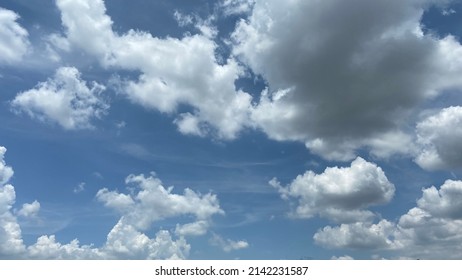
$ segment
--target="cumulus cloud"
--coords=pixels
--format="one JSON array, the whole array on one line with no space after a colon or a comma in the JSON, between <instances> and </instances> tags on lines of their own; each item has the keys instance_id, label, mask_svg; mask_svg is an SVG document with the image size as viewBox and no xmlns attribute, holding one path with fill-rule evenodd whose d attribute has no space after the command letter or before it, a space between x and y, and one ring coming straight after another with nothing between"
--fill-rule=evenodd
<instances>
[{"instance_id":1,"label":"cumulus cloud","mask_svg":"<svg viewBox=\"0 0 462 280\"><path fill-rule=\"evenodd\" d=\"M112 20L106 13L106 9L102 0L95 1L83 0L78 1L58 0L57 5L61 12L62 22L66 29L66 36L70 43L98 59L104 67L137 71L142 72L136 80L119 80L121 91L133 102L148 108L175 115L177 124L181 133L203 136L211 134L224 139L233 139L248 124L251 95L236 89L234 83L237 78L242 75L243 71L236 61L231 58L220 64L215 57L216 43L206 34L186 36L181 39L171 38L159 39L146 32L130 30L126 34L118 35L112 29ZM192 107L191 112L176 112L180 104ZM88 15L82 18L82 14Z\"/></svg>"},{"instance_id":2,"label":"cumulus cloud","mask_svg":"<svg viewBox=\"0 0 462 280\"><path fill-rule=\"evenodd\" d=\"M22 216L27 218L31 218L36 217L40 209L40 204L36 199L34 202L30 203L26 203L22 205L22 207L17 213L18 216Z\"/></svg>"},{"instance_id":3,"label":"cumulus cloud","mask_svg":"<svg viewBox=\"0 0 462 280\"><path fill-rule=\"evenodd\" d=\"M109 106L100 96L100 93L105 90L105 87L95 82L88 87L86 82L81 79L79 71L73 67L61 67L56 72L53 78L45 82L41 82L34 88L18 94L11 103L14 110L18 112L24 112L32 118L44 122L50 122L55 123L66 129L71 130L92 128L92 120L100 117L105 114Z\"/></svg>"},{"instance_id":4,"label":"cumulus cloud","mask_svg":"<svg viewBox=\"0 0 462 280\"><path fill-rule=\"evenodd\" d=\"M220 207L216 196L210 193L203 195L197 193L187 188L184 190L183 195L172 193L173 187L167 188L163 187L161 181L152 174L148 178L143 175L131 175L127 177L126 183L139 188L139 192L135 194L129 194L127 195L105 189L98 191L96 197L108 207L112 208L122 213L125 221L139 229L147 229L153 222L171 217L185 215L193 215L199 220L204 221L209 219L216 214L224 214Z\"/></svg>"},{"instance_id":5,"label":"cumulus cloud","mask_svg":"<svg viewBox=\"0 0 462 280\"><path fill-rule=\"evenodd\" d=\"M248 242L242 240L236 241L229 239L225 239L221 236L217 234L214 233L211 239L210 238L210 243L215 246L220 247L223 251L228 252L230 252L236 250L244 249L248 247L249 246Z\"/></svg>"},{"instance_id":6,"label":"cumulus cloud","mask_svg":"<svg viewBox=\"0 0 462 280\"><path fill-rule=\"evenodd\" d=\"M9 185L0 185L0 257L4 258L11 256L21 256L25 250L25 246L22 239L21 234L21 230L16 218L11 212L11 209L15 201L16 196L15 191L13 186L8 184Z\"/></svg>"},{"instance_id":7,"label":"cumulus cloud","mask_svg":"<svg viewBox=\"0 0 462 280\"><path fill-rule=\"evenodd\" d=\"M462 220L436 216L418 207L414 207L399 219L398 226L399 230L395 236L397 245L402 255L415 258L442 259L460 259L462 256Z\"/></svg>"},{"instance_id":8,"label":"cumulus cloud","mask_svg":"<svg viewBox=\"0 0 462 280\"><path fill-rule=\"evenodd\" d=\"M357 0L351 3L339 0L321 1L296 1L282 2L274 0L257 1L248 19L240 21L233 34L233 53L256 73L262 75L269 87L261 96L260 101L252 111L251 120L273 139L302 141L314 153L331 160L350 160L355 157L357 149L365 147L374 151L376 155L386 157L396 153L409 154L408 145L413 136L397 137L408 134L404 129L420 104L449 88L461 88L462 83L459 77L462 72L461 54L462 47L454 37L437 38L422 31L420 21L426 7L441 1ZM381 140L385 136L393 140L394 145L388 145Z\"/></svg>"},{"instance_id":9,"label":"cumulus cloud","mask_svg":"<svg viewBox=\"0 0 462 280\"><path fill-rule=\"evenodd\" d=\"M104 257L103 253L96 248L92 248L92 246L81 246L76 238L67 244L62 244L56 241L56 237L53 235L50 236L41 236L38 238L36 243L32 245L27 248L27 258L36 259L99 259Z\"/></svg>"},{"instance_id":10,"label":"cumulus cloud","mask_svg":"<svg viewBox=\"0 0 462 280\"><path fill-rule=\"evenodd\" d=\"M95 247L91 245L81 245L77 238L68 243L60 243L53 234L40 236L34 244L26 246L22 238L21 230L17 217L30 218L36 217L40 209L40 202L24 203L20 210L13 209L16 200L15 188L7 183L13 174L13 169L7 165L3 159L6 149L0 146L0 175L2 180L0 186L0 258L17 259L164 259L182 259L187 258L191 247L186 241L185 236L202 235L208 232L212 215L225 213L220 207L217 197L210 193L204 195L195 192L190 189L185 189L182 194L173 194L173 187L163 188L161 181L152 174L148 177L141 175L131 175L127 177L126 182L130 191L126 194L102 188L95 197L107 207L115 210L120 216L118 221L108 234L106 241L101 247ZM148 236L146 232L151 230L154 222L165 219L175 217L190 218L194 219L191 223L179 224L172 231L166 230L160 230L152 237ZM224 244L227 251L247 247L246 243L241 241L237 242L226 240ZM172 237L172 233L177 234L176 238Z\"/></svg>"},{"instance_id":11,"label":"cumulus cloud","mask_svg":"<svg viewBox=\"0 0 462 280\"><path fill-rule=\"evenodd\" d=\"M375 164L358 157L352 162L350 167L328 167L322 174L316 174L312 171L308 171L304 174L300 175L287 186L283 187L275 178L269 183L278 190L283 198L288 199L294 198L298 200L297 205L293 215L299 218L310 218L316 215L322 216L337 222L352 222L369 220L375 217L373 213L364 209L370 206L387 203L392 199L395 189L394 185L388 180L382 169Z\"/></svg>"},{"instance_id":12,"label":"cumulus cloud","mask_svg":"<svg viewBox=\"0 0 462 280\"><path fill-rule=\"evenodd\" d=\"M389 239L395 229L395 225L389 221L383 220L376 224L365 223L361 222L350 224L343 224L338 227L327 226L317 232L313 237L316 243L328 248L339 248L362 249L376 250L379 249L386 249L393 246L393 241Z\"/></svg>"},{"instance_id":13,"label":"cumulus cloud","mask_svg":"<svg viewBox=\"0 0 462 280\"><path fill-rule=\"evenodd\" d=\"M1 146L0 147L0 185L2 185L8 182L12 176L13 176L14 172L12 168L6 165L6 163L4 159L4 156L6 152L7 151L5 147Z\"/></svg>"},{"instance_id":14,"label":"cumulus cloud","mask_svg":"<svg viewBox=\"0 0 462 280\"><path fill-rule=\"evenodd\" d=\"M28 38L28 32L16 21L19 19L19 15L14 12L0 7L0 64L11 64L16 63L21 61L24 56L28 52L30 45Z\"/></svg>"},{"instance_id":15,"label":"cumulus cloud","mask_svg":"<svg viewBox=\"0 0 462 280\"><path fill-rule=\"evenodd\" d=\"M462 193L462 181L447 180L439 189L433 186L422 190L422 197L417 201L417 205L399 218L397 222L393 222L383 219L376 223L367 221L348 224L342 224L338 226L327 226L319 230L313 237L316 243L324 247L338 249L386 250L393 253L396 258L449 259L460 259L462 255L462 222L460 197Z\"/></svg>"},{"instance_id":16,"label":"cumulus cloud","mask_svg":"<svg viewBox=\"0 0 462 280\"><path fill-rule=\"evenodd\" d=\"M418 207L429 213L433 216L438 217L454 219L462 219L462 182L460 181L447 180L440 188L439 190L433 186L429 188L423 190L423 194L422 198L417 201Z\"/></svg>"},{"instance_id":17,"label":"cumulus cloud","mask_svg":"<svg viewBox=\"0 0 462 280\"><path fill-rule=\"evenodd\" d=\"M16 199L16 195L14 187L7 183L14 173L12 168L6 165L4 159L4 155L6 152L6 148L0 145L0 258L11 256L19 256L24 252L25 248L21 235L21 230L17 222L16 216L11 211Z\"/></svg>"},{"instance_id":18,"label":"cumulus cloud","mask_svg":"<svg viewBox=\"0 0 462 280\"><path fill-rule=\"evenodd\" d=\"M184 259L189 255L190 246L182 236L177 240L173 240L169 232L165 230L160 230L153 239L143 233L137 230L134 226L127 222L122 218L113 228L108 235L106 244L104 250L107 255L106 258L131 259Z\"/></svg>"},{"instance_id":19,"label":"cumulus cloud","mask_svg":"<svg viewBox=\"0 0 462 280\"><path fill-rule=\"evenodd\" d=\"M462 157L459 156L462 154L462 129L462 107L457 106L442 109L437 113L426 118L417 124L416 132L417 136L417 141L420 147L420 151L416 158L416 163L423 168L428 170L445 169L453 169L462 167Z\"/></svg>"}]
</instances>

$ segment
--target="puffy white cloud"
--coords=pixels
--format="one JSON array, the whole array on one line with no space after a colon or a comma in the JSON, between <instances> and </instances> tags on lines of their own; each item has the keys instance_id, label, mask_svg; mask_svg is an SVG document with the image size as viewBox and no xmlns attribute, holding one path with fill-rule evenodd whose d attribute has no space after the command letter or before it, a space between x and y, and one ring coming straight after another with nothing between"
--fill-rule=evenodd
<instances>
[{"instance_id":1,"label":"puffy white cloud","mask_svg":"<svg viewBox=\"0 0 462 280\"><path fill-rule=\"evenodd\" d=\"M28 38L28 32L16 22L19 18L19 15L14 12L0 7L0 64L11 64L15 63L20 62L24 55L28 52L30 44Z\"/></svg>"},{"instance_id":2,"label":"puffy white cloud","mask_svg":"<svg viewBox=\"0 0 462 280\"><path fill-rule=\"evenodd\" d=\"M109 105L104 102L99 94L106 88L94 81L89 88L86 82L81 79L79 71L73 67L61 67L56 72L53 78L45 82L41 82L34 88L18 94L11 103L14 110L28 114L32 118L37 119L44 122L49 121L58 124L68 130L92 128L91 121L96 118L100 118L107 110Z\"/></svg>"},{"instance_id":3,"label":"puffy white cloud","mask_svg":"<svg viewBox=\"0 0 462 280\"><path fill-rule=\"evenodd\" d=\"M236 241L229 239L225 239L221 236L217 234L214 233L211 239L210 238L210 243L215 246L220 247L223 251L228 252L230 252L236 250L244 249L248 247L249 245L247 241L242 240Z\"/></svg>"},{"instance_id":4,"label":"puffy white cloud","mask_svg":"<svg viewBox=\"0 0 462 280\"><path fill-rule=\"evenodd\" d=\"M4 186L0 185L0 257L2 258L12 256L18 258L24 253L25 249L21 235L21 230L16 218L10 211L15 201L15 191L13 185L6 185Z\"/></svg>"},{"instance_id":5,"label":"puffy white cloud","mask_svg":"<svg viewBox=\"0 0 462 280\"><path fill-rule=\"evenodd\" d=\"M153 222L172 217L186 215L193 215L199 220L204 221L209 219L216 214L223 214L216 196L210 193L203 195L197 193L186 187L182 195L172 193L174 187L166 188L162 186L162 182L152 174L148 178L143 175L131 175L127 177L126 183L135 185L140 190L136 193L132 193L127 195L105 189L100 190L96 196L98 200L102 202L107 206L116 210L122 213L125 221L136 228L146 230Z\"/></svg>"},{"instance_id":6,"label":"puffy white cloud","mask_svg":"<svg viewBox=\"0 0 462 280\"><path fill-rule=\"evenodd\" d=\"M197 193L189 189L185 189L182 195L173 193L173 187L165 188L152 172L148 178L143 175L131 175L126 178L126 182L131 190L129 195L106 189L99 190L95 197L107 207L115 210L121 214L121 218L108 235L106 243L100 250L104 253L105 258L155 259L184 259L189 254L190 246L183 237L190 235L203 235L208 231L209 221L214 214L224 214L220 207L216 196L210 193L203 195ZM175 231L179 238L174 240L169 231L163 230L159 231L153 239L142 232L149 229L155 221L181 216L194 216L196 221L182 225L177 225Z\"/></svg>"},{"instance_id":7,"label":"puffy white cloud","mask_svg":"<svg viewBox=\"0 0 462 280\"><path fill-rule=\"evenodd\" d=\"M352 162L350 167L338 168L340 167L327 167L323 173L319 174L309 171L302 175L297 176L297 178L286 187L282 187L275 178L269 183L281 193L282 197L287 199L292 198L298 199L298 203L293 216L301 218L310 218L317 214L338 222L352 222L369 220L375 216L369 211L363 209L373 205L383 204L389 202L392 198L394 194L395 188L393 184L389 182L382 169L373 163L368 162L359 157Z\"/></svg>"},{"instance_id":8,"label":"puffy white cloud","mask_svg":"<svg viewBox=\"0 0 462 280\"><path fill-rule=\"evenodd\" d=\"M416 132L417 136L417 141L421 149L416 158L416 162L423 168L430 170L450 168L462 168L462 157L459 156L462 152L462 127L462 107L456 106L442 109L442 110L436 114L428 117L417 124Z\"/></svg>"},{"instance_id":9,"label":"puffy white cloud","mask_svg":"<svg viewBox=\"0 0 462 280\"><path fill-rule=\"evenodd\" d=\"M187 36L181 39L171 38L159 39L146 32L131 30L125 34L119 35L112 30L112 20L107 14L102 0L95 1L83 0L76 1L58 0L57 5L61 11L63 24L66 29L67 38L72 45L80 48L97 58L104 67L137 71L141 72L137 80L119 81L120 88L132 102L139 104L149 109L155 109L165 113L176 114L180 104L191 106L193 111L177 115L176 122L181 133L204 136L211 133L219 138L230 139L236 138L240 130L248 124L251 104L251 95L235 89L234 81L244 72L236 61L231 58L220 64L215 56L217 45L207 34ZM88 15L82 18L82 14Z\"/></svg>"},{"instance_id":10,"label":"puffy white cloud","mask_svg":"<svg viewBox=\"0 0 462 280\"><path fill-rule=\"evenodd\" d=\"M113 228L108 235L104 250L107 255L106 258L129 259L185 259L189 253L190 245L186 243L185 239L181 237L178 240L174 241L168 231L164 230L160 230L153 239L150 238L136 229L133 225L127 224L123 218L122 218Z\"/></svg>"},{"instance_id":11,"label":"puffy white cloud","mask_svg":"<svg viewBox=\"0 0 462 280\"><path fill-rule=\"evenodd\" d=\"M270 89L263 93L251 116L252 120L273 139L303 141L311 151L328 159L347 160L353 159L358 148L369 147L375 155L388 157L394 153L408 154L413 151L404 148L411 138L403 139L397 135L406 135L402 131L419 105L448 88L461 88L462 83L459 77L462 72L462 47L454 37L450 36L440 39L422 32L420 22L424 11L428 6L442 1L420 0L403 1L397 0L383 0L377 1L359 0L348 2L339 0L319 1L291 1L264 0L256 1L252 13L247 20L241 20L233 34L233 52L257 74L262 74ZM381 140L388 137L393 140L394 145L389 145Z\"/></svg>"},{"instance_id":12,"label":"puffy white cloud","mask_svg":"<svg viewBox=\"0 0 462 280\"><path fill-rule=\"evenodd\" d=\"M314 235L314 239L317 244L330 248L346 248L344 247L355 249L386 249L393 246L393 241L389 239L395 230L395 224L385 220L381 220L378 224L373 224L360 222L351 224L343 224L338 227L327 226L320 230Z\"/></svg>"},{"instance_id":13,"label":"puffy white cloud","mask_svg":"<svg viewBox=\"0 0 462 280\"><path fill-rule=\"evenodd\" d=\"M4 160L4 155L6 152L7 151L5 147L1 146L0 147L0 185L2 185L8 182L11 177L13 176L14 172L12 168L6 165L5 161Z\"/></svg>"},{"instance_id":14,"label":"puffy white cloud","mask_svg":"<svg viewBox=\"0 0 462 280\"><path fill-rule=\"evenodd\" d=\"M36 217L40 209L40 204L36 199L34 202L30 203L26 203L22 205L22 207L17 213L18 216L22 216L27 218Z\"/></svg>"},{"instance_id":15,"label":"puffy white cloud","mask_svg":"<svg viewBox=\"0 0 462 280\"><path fill-rule=\"evenodd\" d=\"M433 186L429 188L423 190L423 195L417 202L418 207L423 210L435 217L439 217L453 219L462 219L462 181L447 180L440 188L439 190Z\"/></svg>"},{"instance_id":16,"label":"puffy white cloud","mask_svg":"<svg viewBox=\"0 0 462 280\"><path fill-rule=\"evenodd\" d=\"M0 258L11 256L14 256L18 257L22 255L25 249L21 235L21 230L16 218L12 213L11 210L15 202L16 195L14 187L10 184L6 184L14 173L12 168L6 165L4 159L4 155L6 151L6 147L0 146Z\"/></svg>"},{"instance_id":17,"label":"puffy white cloud","mask_svg":"<svg viewBox=\"0 0 462 280\"><path fill-rule=\"evenodd\" d=\"M67 244L62 244L56 241L54 234L50 236L42 236L37 239L37 242L27 248L28 252L27 258L38 259L99 259L104 258L105 255L98 249L91 246L80 246L79 242L76 238Z\"/></svg>"}]
</instances>

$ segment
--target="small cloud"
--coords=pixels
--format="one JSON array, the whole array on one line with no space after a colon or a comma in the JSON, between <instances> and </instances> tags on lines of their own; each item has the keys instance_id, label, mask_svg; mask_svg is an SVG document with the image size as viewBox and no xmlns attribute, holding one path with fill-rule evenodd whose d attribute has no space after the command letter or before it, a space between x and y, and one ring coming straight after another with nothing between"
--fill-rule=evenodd
<instances>
[{"instance_id":1,"label":"small cloud","mask_svg":"<svg viewBox=\"0 0 462 280\"><path fill-rule=\"evenodd\" d=\"M247 241L239 240L241 241L236 241L229 239L225 239L219 235L214 233L211 239L209 240L210 244L214 246L221 247L223 251L228 252L230 252L236 250L244 249L248 247L249 247L249 245Z\"/></svg>"},{"instance_id":2,"label":"small cloud","mask_svg":"<svg viewBox=\"0 0 462 280\"><path fill-rule=\"evenodd\" d=\"M454 9L450 8L451 9L443 9L441 12L442 15L445 16L449 16L453 14L456 14L456 11Z\"/></svg>"},{"instance_id":3,"label":"small cloud","mask_svg":"<svg viewBox=\"0 0 462 280\"><path fill-rule=\"evenodd\" d=\"M27 203L23 204L22 208L17 212L17 215L20 216L27 218L31 218L36 217L40 209L40 204L36 199L35 201L31 203Z\"/></svg>"},{"instance_id":4,"label":"small cloud","mask_svg":"<svg viewBox=\"0 0 462 280\"><path fill-rule=\"evenodd\" d=\"M122 153L133 157L136 158L144 160L148 159L152 156L151 152L146 149L145 147L135 143L125 143L127 144L122 144L119 148Z\"/></svg>"},{"instance_id":5,"label":"small cloud","mask_svg":"<svg viewBox=\"0 0 462 280\"><path fill-rule=\"evenodd\" d=\"M78 193L83 192L85 189L85 185L87 185L83 182L82 182L77 185L79 186L76 186L73 190L73 192L77 194Z\"/></svg>"},{"instance_id":6,"label":"small cloud","mask_svg":"<svg viewBox=\"0 0 462 280\"><path fill-rule=\"evenodd\" d=\"M98 172L96 172L96 171L92 173L93 176L99 179L103 179L104 178L102 174Z\"/></svg>"},{"instance_id":7,"label":"small cloud","mask_svg":"<svg viewBox=\"0 0 462 280\"><path fill-rule=\"evenodd\" d=\"M119 129L125 128L126 127L126 123L125 121L121 121L116 123L116 127Z\"/></svg>"}]
</instances>

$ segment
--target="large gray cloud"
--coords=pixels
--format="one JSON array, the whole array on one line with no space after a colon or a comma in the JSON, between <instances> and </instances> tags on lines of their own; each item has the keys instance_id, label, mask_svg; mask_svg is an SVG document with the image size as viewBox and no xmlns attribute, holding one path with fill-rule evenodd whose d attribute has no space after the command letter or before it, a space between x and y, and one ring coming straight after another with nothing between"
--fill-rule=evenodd
<instances>
[{"instance_id":1,"label":"large gray cloud","mask_svg":"<svg viewBox=\"0 0 462 280\"><path fill-rule=\"evenodd\" d=\"M410 153L402 147L409 147L410 137L404 137L394 146L399 148L384 150L379 140L384 136L394 139L403 134L401 130L409 116L423 100L433 97L445 89L455 87L460 88L462 83L459 78L462 68L460 56L462 49L459 43L451 36L441 39L423 34L420 21L425 8L432 4L440 4L447 1L431 1L415 0L409 1L391 0L370 1L366 0L290 1L258 0L249 19L240 21L233 35L235 54L268 82L269 91L264 94L252 114L253 121L272 138L280 140L297 140L305 142L310 150L328 159L348 160L354 157L356 148L365 147L381 150L375 153L384 156L397 152Z\"/></svg>"}]
</instances>

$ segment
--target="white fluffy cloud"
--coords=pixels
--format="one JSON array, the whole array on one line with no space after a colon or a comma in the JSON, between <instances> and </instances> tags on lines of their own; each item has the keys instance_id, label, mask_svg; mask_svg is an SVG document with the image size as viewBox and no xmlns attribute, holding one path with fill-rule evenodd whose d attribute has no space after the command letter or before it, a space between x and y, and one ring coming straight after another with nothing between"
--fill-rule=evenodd
<instances>
[{"instance_id":1,"label":"white fluffy cloud","mask_svg":"<svg viewBox=\"0 0 462 280\"><path fill-rule=\"evenodd\" d=\"M11 64L15 63L20 62L24 55L28 52L30 44L28 40L28 32L16 22L20 17L14 12L0 7L0 64Z\"/></svg>"},{"instance_id":2,"label":"white fluffy cloud","mask_svg":"<svg viewBox=\"0 0 462 280\"><path fill-rule=\"evenodd\" d=\"M20 257L24 253L25 249L21 235L21 230L17 221L16 217L11 213L11 209L15 201L15 191L13 186L8 184L9 185L0 185L0 257L4 258L6 257L13 256Z\"/></svg>"},{"instance_id":3,"label":"white fluffy cloud","mask_svg":"<svg viewBox=\"0 0 462 280\"><path fill-rule=\"evenodd\" d=\"M431 214L432 216L437 217L453 219L462 219L462 182L460 181L447 180L440 188L439 190L433 186L429 188L423 190L422 198L417 201L417 204L419 208Z\"/></svg>"},{"instance_id":4,"label":"white fluffy cloud","mask_svg":"<svg viewBox=\"0 0 462 280\"><path fill-rule=\"evenodd\" d=\"M395 224L385 220L383 220L376 224L365 223L361 222L350 224L343 224L338 227L327 226L320 230L314 235L314 239L317 244L330 248L345 248L345 247L353 249L387 249L393 246L393 242L389 237L395 232Z\"/></svg>"},{"instance_id":5,"label":"white fluffy cloud","mask_svg":"<svg viewBox=\"0 0 462 280\"><path fill-rule=\"evenodd\" d=\"M42 236L37 239L37 242L27 248L27 258L36 259L99 259L104 258L105 255L98 249L91 246L81 246L76 238L67 244L62 244L56 241L56 237L53 235L50 236Z\"/></svg>"},{"instance_id":6,"label":"white fluffy cloud","mask_svg":"<svg viewBox=\"0 0 462 280\"><path fill-rule=\"evenodd\" d=\"M362 0L347 2L341 0L317 1L291 1L264 0L256 2L249 18L240 22L233 34L234 48L233 52L257 74L261 74L268 84L269 90L262 95L259 103L252 112L252 120L273 139L303 141L311 151L328 159L349 160L355 158L355 150L365 146L380 156L389 156L394 153L412 153L407 148L412 136L398 137L407 134L402 130L413 113L422 102L449 88L461 88L462 62L461 58L462 47L454 37L450 36L440 39L422 32L420 21L424 11L430 5L442 2L438 0L433 1L413 0L409 1L387 0L374 1ZM387 145L381 141L385 136L393 140L395 145Z\"/></svg>"},{"instance_id":7,"label":"white fluffy cloud","mask_svg":"<svg viewBox=\"0 0 462 280\"><path fill-rule=\"evenodd\" d=\"M305 218L310 218L317 214L338 222L352 222L369 220L374 217L374 214L364 209L370 206L387 203L391 200L394 194L395 188L393 184L389 182L382 169L376 165L358 157L352 162L350 167L339 168L337 167L329 167L321 174L316 174L312 171L308 171L304 174L299 176L286 187L282 187L278 181L274 179L269 183L277 189L285 199L293 198L298 199L298 203L294 213L294 217Z\"/></svg>"},{"instance_id":8,"label":"white fluffy cloud","mask_svg":"<svg viewBox=\"0 0 462 280\"><path fill-rule=\"evenodd\" d=\"M416 162L423 168L430 170L452 168L462 168L462 141L462 107L456 106L446 108L418 123L416 128L417 140L421 148L420 152L416 158Z\"/></svg>"},{"instance_id":9,"label":"white fluffy cloud","mask_svg":"<svg viewBox=\"0 0 462 280\"><path fill-rule=\"evenodd\" d=\"M173 187L167 188L163 187L161 181L152 174L148 178L143 175L131 175L127 177L126 183L135 185L140 190L135 194L131 194L127 195L105 189L98 191L96 197L107 206L116 210L123 214L124 221L138 229L146 230L153 222L172 217L186 215L193 215L197 220L204 221L209 219L216 214L223 214L216 196L210 193L203 195L197 193L187 188L182 195L172 193Z\"/></svg>"},{"instance_id":10,"label":"white fluffy cloud","mask_svg":"<svg viewBox=\"0 0 462 280\"><path fill-rule=\"evenodd\" d=\"M250 95L235 88L234 82L242 73L242 69L232 58L220 65L215 56L217 46L207 34L187 36L181 39L171 38L159 39L146 32L132 30L120 36L112 30L112 20L107 14L102 0L95 1L83 0L76 1L58 0L57 4L62 14L62 20L69 42L97 58L104 67L137 71L141 72L137 80L120 81L121 89L131 101L150 109L155 109L165 113L175 114L180 104L192 106L193 111L182 114L178 114L175 121L182 133L204 136L211 133L223 139L233 139L248 122L251 103ZM88 15L82 18L82 14Z\"/></svg>"},{"instance_id":11,"label":"white fluffy cloud","mask_svg":"<svg viewBox=\"0 0 462 280\"><path fill-rule=\"evenodd\" d=\"M96 118L100 118L110 106L103 101L99 94L106 88L94 81L89 88L86 82L81 79L79 71L73 67L61 67L56 72L53 78L45 82L41 82L34 88L24 92L19 93L11 103L14 110L28 114L32 118L45 122L50 122L58 124L64 128L69 130L78 129L93 128L91 121Z\"/></svg>"},{"instance_id":12,"label":"white fluffy cloud","mask_svg":"<svg viewBox=\"0 0 462 280\"><path fill-rule=\"evenodd\" d=\"M2 146L0 146L0 185L2 185L9 181L12 176L13 176L14 172L12 168L6 165L6 163L4 159L4 156L6 152L6 148Z\"/></svg>"},{"instance_id":13,"label":"white fluffy cloud","mask_svg":"<svg viewBox=\"0 0 462 280\"><path fill-rule=\"evenodd\" d=\"M11 211L14 204L16 196L14 187L7 183L14 173L12 168L6 165L4 159L4 155L6 151L6 147L0 146L0 258L11 256L19 256L24 252L25 248L21 235L21 231L16 218Z\"/></svg>"},{"instance_id":14,"label":"white fluffy cloud","mask_svg":"<svg viewBox=\"0 0 462 280\"><path fill-rule=\"evenodd\" d=\"M184 259L189 255L190 246L182 236L178 240L173 240L169 232L165 230L159 230L154 238L150 238L146 235L138 230L132 225L128 223L122 218L113 228L108 235L106 244L103 249L106 255L105 258L132 259Z\"/></svg>"},{"instance_id":15,"label":"white fluffy cloud","mask_svg":"<svg viewBox=\"0 0 462 280\"><path fill-rule=\"evenodd\" d=\"M36 217L40 209L40 204L36 199L34 202L30 203L24 203L22 207L17 213L18 216L22 216L26 218Z\"/></svg>"}]
</instances>

